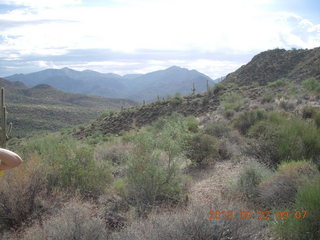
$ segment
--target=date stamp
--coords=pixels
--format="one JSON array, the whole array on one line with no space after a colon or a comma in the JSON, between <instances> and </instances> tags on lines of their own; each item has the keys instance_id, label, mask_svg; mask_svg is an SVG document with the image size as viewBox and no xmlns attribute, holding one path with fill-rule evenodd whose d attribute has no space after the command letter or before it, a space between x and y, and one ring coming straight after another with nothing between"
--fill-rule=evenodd
<instances>
[{"instance_id":1,"label":"date stamp","mask_svg":"<svg viewBox=\"0 0 320 240\"><path fill-rule=\"evenodd\" d=\"M243 210L236 212L232 210L226 210L220 211L214 210L210 210L209 213L208 219L212 220L217 219L260 219L262 220L274 218L281 219L285 220L290 218L303 219L307 217L307 211L303 210L297 211L273 211L275 212L269 211L251 211Z\"/></svg>"}]
</instances>

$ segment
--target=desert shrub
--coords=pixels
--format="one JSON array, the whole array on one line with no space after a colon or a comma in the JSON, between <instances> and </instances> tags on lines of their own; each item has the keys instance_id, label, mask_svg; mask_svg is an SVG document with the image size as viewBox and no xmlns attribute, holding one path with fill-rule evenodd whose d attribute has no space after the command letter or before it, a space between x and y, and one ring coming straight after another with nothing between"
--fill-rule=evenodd
<instances>
[{"instance_id":1,"label":"desert shrub","mask_svg":"<svg viewBox=\"0 0 320 240\"><path fill-rule=\"evenodd\" d=\"M244 99L242 95L238 93L232 92L227 92L229 93L225 93L222 97L221 95L221 105L225 108L223 109L228 110L239 111L239 110L243 105L244 107Z\"/></svg>"},{"instance_id":2,"label":"desert shrub","mask_svg":"<svg viewBox=\"0 0 320 240\"><path fill-rule=\"evenodd\" d=\"M202 99L202 105L205 106L209 104L209 100L210 100L208 96L206 94Z\"/></svg>"},{"instance_id":3,"label":"desert shrub","mask_svg":"<svg viewBox=\"0 0 320 240\"><path fill-rule=\"evenodd\" d=\"M185 118L185 121L188 131L195 133L198 132L198 122L196 118L192 116L189 116Z\"/></svg>"},{"instance_id":4,"label":"desert shrub","mask_svg":"<svg viewBox=\"0 0 320 240\"><path fill-rule=\"evenodd\" d=\"M186 155L196 166L200 166L209 164L213 164L219 156L218 149L218 140L215 138L209 135L205 134L197 134L189 138L185 145L185 151Z\"/></svg>"},{"instance_id":5,"label":"desert shrub","mask_svg":"<svg viewBox=\"0 0 320 240\"><path fill-rule=\"evenodd\" d=\"M274 97L272 93L268 93L262 97L261 102L262 104L266 103L270 103L274 101Z\"/></svg>"},{"instance_id":6,"label":"desert shrub","mask_svg":"<svg viewBox=\"0 0 320 240\"><path fill-rule=\"evenodd\" d=\"M231 144L230 142L226 140L222 140L218 145L218 152L220 160L224 160L229 159L231 158L233 154L232 149L230 144Z\"/></svg>"},{"instance_id":7,"label":"desert shrub","mask_svg":"<svg viewBox=\"0 0 320 240\"><path fill-rule=\"evenodd\" d=\"M290 111L294 110L295 106L296 106L296 102L293 100L280 99L279 103L279 107L284 110L286 111Z\"/></svg>"},{"instance_id":8,"label":"desert shrub","mask_svg":"<svg viewBox=\"0 0 320 240\"><path fill-rule=\"evenodd\" d=\"M226 110L225 112L224 110L224 115L227 119L231 120L235 114L235 111L233 110Z\"/></svg>"},{"instance_id":9,"label":"desert shrub","mask_svg":"<svg viewBox=\"0 0 320 240\"><path fill-rule=\"evenodd\" d=\"M269 169L265 166L257 162L252 162L252 163L243 169L240 173L237 181L236 188L248 198L253 199L257 198L258 194L258 190L257 188L258 186L263 180L264 179L272 174L271 170Z\"/></svg>"},{"instance_id":10,"label":"desert shrub","mask_svg":"<svg viewBox=\"0 0 320 240\"><path fill-rule=\"evenodd\" d=\"M123 198L126 199L128 198L128 188L126 179L122 178L117 178L119 179L116 179L113 183L112 187L117 194Z\"/></svg>"},{"instance_id":11,"label":"desert shrub","mask_svg":"<svg viewBox=\"0 0 320 240\"><path fill-rule=\"evenodd\" d=\"M279 87L286 86L288 84L287 79L283 78L277 80L276 81L270 82L268 84L269 87Z\"/></svg>"},{"instance_id":12,"label":"desert shrub","mask_svg":"<svg viewBox=\"0 0 320 240\"><path fill-rule=\"evenodd\" d=\"M316 126L318 127L316 128L320 128L320 112L316 112L318 113L315 113L312 117L314 121Z\"/></svg>"},{"instance_id":13,"label":"desert shrub","mask_svg":"<svg viewBox=\"0 0 320 240\"><path fill-rule=\"evenodd\" d=\"M274 226L276 234L282 239L291 240L315 240L320 238L320 214L319 216L320 208L320 178L317 179L306 185L301 188L298 192L295 198L295 202L293 207L287 210L289 212L304 211L308 212L305 218L301 218L291 217L287 219L274 221Z\"/></svg>"},{"instance_id":14,"label":"desert shrub","mask_svg":"<svg viewBox=\"0 0 320 240\"><path fill-rule=\"evenodd\" d=\"M98 161L108 161L112 163L113 164L120 164L122 163L125 156L135 146L132 145L134 144L117 142L110 145L111 144L106 144L98 145L95 150L94 154L94 158Z\"/></svg>"},{"instance_id":15,"label":"desert shrub","mask_svg":"<svg viewBox=\"0 0 320 240\"><path fill-rule=\"evenodd\" d=\"M314 93L319 93L320 91L320 81L314 78L311 78L304 80L302 83L303 88L308 91Z\"/></svg>"},{"instance_id":16,"label":"desert shrub","mask_svg":"<svg viewBox=\"0 0 320 240\"><path fill-rule=\"evenodd\" d=\"M221 84L217 83L219 84L215 84L213 88L210 89L210 91L211 91L215 94L217 94L226 88Z\"/></svg>"},{"instance_id":17,"label":"desert shrub","mask_svg":"<svg viewBox=\"0 0 320 240\"><path fill-rule=\"evenodd\" d=\"M87 145L82 145L78 142L70 137L54 135L49 135L41 138L31 139L18 150L26 157L35 152L39 155L43 163L48 166L47 178L48 182L47 189L50 191L56 188L60 188L68 190L70 192L74 192L79 191L86 196L97 196L103 192L107 183L109 183L111 179L111 173L109 169L110 168L107 162L97 161L93 158L93 148Z\"/></svg>"},{"instance_id":18,"label":"desert shrub","mask_svg":"<svg viewBox=\"0 0 320 240\"><path fill-rule=\"evenodd\" d=\"M135 138L134 141L136 147L127 156L127 163L128 161L126 180L127 178L128 195L136 207L138 215L143 215L153 206L165 201L176 202L180 200L180 194L183 190L183 184L182 175L180 169L180 164L178 156L181 151L179 141L175 142L175 140L179 140L179 136L175 134L174 129L167 128L162 132L161 136L156 136L143 128Z\"/></svg>"},{"instance_id":19,"label":"desert shrub","mask_svg":"<svg viewBox=\"0 0 320 240\"><path fill-rule=\"evenodd\" d=\"M26 240L65 240L69 239L86 240L96 239L97 240L102 239L100 240L108 239L108 234L105 227L103 220L93 215L94 211L94 207L89 204L79 202L75 201L72 201L65 206L62 210L55 215L49 218L43 222L42 226L36 225L29 229L26 234L24 238Z\"/></svg>"},{"instance_id":20,"label":"desert shrub","mask_svg":"<svg viewBox=\"0 0 320 240\"><path fill-rule=\"evenodd\" d=\"M170 100L170 103L175 106L179 105L183 102L183 98L180 93L176 93L174 98L173 96Z\"/></svg>"},{"instance_id":21,"label":"desert shrub","mask_svg":"<svg viewBox=\"0 0 320 240\"><path fill-rule=\"evenodd\" d=\"M289 119L276 113L268 114L268 119L257 123L249 130L249 136L253 138L249 143L246 153L257 158L261 161L270 165L271 167L276 165L282 161L289 160L311 159L315 162L319 162L320 146L320 136L318 130L315 125L294 117Z\"/></svg>"},{"instance_id":22,"label":"desert shrub","mask_svg":"<svg viewBox=\"0 0 320 240\"><path fill-rule=\"evenodd\" d=\"M310 162L306 161L293 161L280 164L275 174L261 183L258 188L259 194L259 199L262 204L270 208L275 207L286 207L293 204L296 195L300 187L301 187L307 183L312 179L319 175L316 165Z\"/></svg>"},{"instance_id":23,"label":"desert shrub","mask_svg":"<svg viewBox=\"0 0 320 240\"><path fill-rule=\"evenodd\" d=\"M0 230L8 229L12 228L17 229L26 221L35 219L44 209L41 202L41 198L45 192L46 179L43 166L41 166L39 156L34 155L25 160L24 164L14 169L6 171L5 175L0 178Z\"/></svg>"},{"instance_id":24,"label":"desert shrub","mask_svg":"<svg viewBox=\"0 0 320 240\"><path fill-rule=\"evenodd\" d=\"M148 219L140 221L136 221L130 226L120 232L114 233L111 239L116 240L169 240L173 239L178 240L185 240L232 239L263 239L263 223L256 220L249 221L245 221L237 219L208 219L211 210L229 209L235 212L241 211L234 206L225 208L220 205L212 206L200 205L198 206L192 206L187 211L156 213L151 214Z\"/></svg>"},{"instance_id":25,"label":"desert shrub","mask_svg":"<svg viewBox=\"0 0 320 240\"><path fill-rule=\"evenodd\" d=\"M302 110L302 118L306 119L311 118L312 118L317 111L316 108L307 105L303 107Z\"/></svg>"},{"instance_id":26,"label":"desert shrub","mask_svg":"<svg viewBox=\"0 0 320 240\"><path fill-rule=\"evenodd\" d=\"M252 126L259 121L260 121L267 118L267 115L265 111L261 110L252 110L250 111L246 111L242 113L235 119L233 124L235 128L239 130L242 134L246 134L250 127Z\"/></svg>"},{"instance_id":27,"label":"desert shrub","mask_svg":"<svg viewBox=\"0 0 320 240\"><path fill-rule=\"evenodd\" d=\"M198 127L198 123L195 117L191 116L185 117L182 115L178 113L174 112L169 116L162 117L160 118L152 124L153 129L152 129L155 134L158 134L166 128L168 128L172 129L176 128L179 132L184 133L195 130L196 131Z\"/></svg>"},{"instance_id":28,"label":"desert shrub","mask_svg":"<svg viewBox=\"0 0 320 240\"><path fill-rule=\"evenodd\" d=\"M49 190L51 188L60 187L72 192L75 191L80 191L80 193L86 196L92 197L96 197L103 193L107 185L111 180L111 174L109 165L107 163L100 161L95 161L93 157L93 149L88 147L81 147L73 150L73 157L64 160L51 165L51 170L48 175Z\"/></svg>"},{"instance_id":29,"label":"desert shrub","mask_svg":"<svg viewBox=\"0 0 320 240\"><path fill-rule=\"evenodd\" d=\"M205 134L213 136L218 138L227 137L228 137L230 133L230 129L228 125L226 123L218 122L210 122L204 127L203 131Z\"/></svg>"}]
</instances>

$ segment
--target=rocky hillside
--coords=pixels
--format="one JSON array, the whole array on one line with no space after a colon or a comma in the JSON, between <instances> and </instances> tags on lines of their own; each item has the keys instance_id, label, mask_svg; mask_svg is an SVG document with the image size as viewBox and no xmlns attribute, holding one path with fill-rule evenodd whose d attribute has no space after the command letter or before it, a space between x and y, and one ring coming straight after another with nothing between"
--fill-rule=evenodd
<instances>
[{"instance_id":1,"label":"rocky hillside","mask_svg":"<svg viewBox=\"0 0 320 240\"><path fill-rule=\"evenodd\" d=\"M269 82L275 81L281 78L286 78L299 81L312 77L320 79L320 47L308 50L292 50L276 49L263 52L257 55L247 64L243 66L236 71L228 75L225 80L226 83L235 83L241 86L249 85L255 82L259 83L261 85L265 85Z\"/></svg>"},{"instance_id":2,"label":"rocky hillside","mask_svg":"<svg viewBox=\"0 0 320 240\"><path fill-rule=\"evenodd\" d=\"M98 119L85 127L80 129L74 129L73 135L80 139L97 134L98 133L105 135L106 134L118 134L122 131L126 131L132 129L136 129L156 121L159 117L170 115L175 112L179 113L185 116L193 115L194 116L203 116L211 112L216 111L220 104L222 98L223 100L223 95L229 94L233 92L237 92L248 99L258 99L267 89L263 87L256 88L252 87L241 88L235 87L237 88L221 89L213 89L209 92L177 98L173 98L159 101L136 107L128 108L116 113L110 114L106 116L102 116Z\"/></svg>"}]
</instances>

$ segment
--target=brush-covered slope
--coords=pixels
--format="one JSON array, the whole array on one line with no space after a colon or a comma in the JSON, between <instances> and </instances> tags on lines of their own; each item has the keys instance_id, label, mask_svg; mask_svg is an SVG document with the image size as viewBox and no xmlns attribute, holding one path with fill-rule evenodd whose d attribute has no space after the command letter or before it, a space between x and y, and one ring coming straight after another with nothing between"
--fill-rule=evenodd
<instances>
[{"instance_id":1,"label":"brush-covered slope","mask_svg":"<svg viewBox=\"0 0 320 240\"><path fill-rule=\"evenodd\" d=\"M43 84L30 88L19 82L11 82L4 79L0 79L0 87L5 87L5 97L8 114L8 121L12 121L14 125L14 131L12 131L13 136L23 136L34 131L45 130L57 130L61 128L69 127L77 124L81 124L97 118L101 113L111 109L119 109L123 107L135 106L137 104L134 101L125 99L110 99L101 97L79 94L67 93L54 88L48 85Z\"/></svg>"},{"instance_id":2,"label":"brush-covered slope","mask_svg":"<svg viewBox=\"0 0 320 240\"><path fill-rule=\"evenodd\" d=\"M287 78L293 80L301 81L308 78L313 77L320 80L320 48L315 48L310 50L292 50L276 49L263 52L255 56L251 61L234 72L228 75L224 81L226 83L235 83L241 86L249 85L255 82L259 83L261 85L265 85L269 82L275 81L281 78Z\"/></svg>"}]
</instances>

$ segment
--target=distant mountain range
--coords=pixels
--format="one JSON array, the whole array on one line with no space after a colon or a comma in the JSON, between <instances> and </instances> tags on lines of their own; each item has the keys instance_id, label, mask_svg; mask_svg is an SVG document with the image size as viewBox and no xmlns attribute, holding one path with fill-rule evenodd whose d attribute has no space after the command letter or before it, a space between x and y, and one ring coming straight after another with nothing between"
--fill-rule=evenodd
<instances>
[{"instance_id":1,"label":"distant mountain range","mask_svg":"<svg viewBox=\"0 0 320 240\"><path fill-rule=\"evenodd\" d=\"M50 131L72 126L79 124L86 123L91 120L95 119L104 112L111 110L120 110L123 106L124 108L138 105L133 100L105 98L97 96L90 96L82 94L69 93L61 91L46 84L42 84L29 88L21 82L13 82L0 78L0 87L4 87L5 91L5 98L8 114L8 122L13 122L13 127L12 136L21 137L32 132L46 130Z\"/></svg>"},{"instance_id":2,"label":"distant mountain range","mask_svg":"<svg viewBox=\"0 0 320 240\"><path fill-rule=\"evenodd\" d=\"M69 68L57 69L49 69L38 72L27 74L17 74L10 76L4 78L11 81L19 81L30 87L40 84L46 84L64 91L94 95L113 98L127 98L140 101L151 101L157 99L157 97L164 97L168 95L173 95L177 93L184 95L190 94L194 82L196 92L201 92L206 91L208 81L210 87L216 83L211 78L195 70L190 70L180 67L174 66L167 69L143 74L130 74L122 76L116 74L110 73L105 74L89 70L81 71L76 71Z\"/></svg>"}]
</instances>

